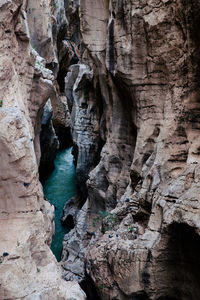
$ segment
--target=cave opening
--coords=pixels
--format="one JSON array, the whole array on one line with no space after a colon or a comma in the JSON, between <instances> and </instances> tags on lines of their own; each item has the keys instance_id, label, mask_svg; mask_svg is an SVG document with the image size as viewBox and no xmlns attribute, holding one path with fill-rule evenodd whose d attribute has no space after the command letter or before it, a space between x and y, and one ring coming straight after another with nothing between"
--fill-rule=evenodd
<instances>
[{"instance_id":1,"label":"cave opening","mask_svg":"<svg viewBox=\"0 0 200 300\"><path fill-rule=\"evenodd\" d=\"M75 226L74 218L70 213L64 221L62 219L62 223L64 227L65 226L70 229L73 229Z\"/></svg>"},{"instance_id":2,"label":"cave opening","mask_svg":"<svg viewBox=\"0 0 200 300\"><path fill-rule=\"evenodd\" d=\"M165 294L156 299L159 300L195 300L199 299L200 291L200 249L200 236L195 232L194 228L182 223L174 223L169 226L169 237L167 247L167 253L164 255L168 257L165 262L165 267L166 269L164 273L165 281L164 283L166 287Z\"/></svg>"},{"instance_id":3,"label":"cave opening","mask_svg":"<svg viewBox=\"0 0 200 300\"><path fill-rule=\"evenodd\" d=\"M94 283L90 277L86 274L85 276L85 280L82 280L80 283L81 288L83 289L87 296L87 300L101 300L101 299L98 294Z\"/></svg>"},{"instance_id":4,"label":"cave opening","mask_svg":"<svg viewBox=\"0 0 200 300\"><path fill-rule=\"evenodd\" d=\"M67 63L64 60L60 62L60 67L58 71L57 77L56 79L59 86L60 92L61 94L65 94L65 79L69 70L69 68L70 66L78 63L79 61L78 57L73 57L70 62L68 66L69 67L66 67Z\"/></svg>"}]
</instances>

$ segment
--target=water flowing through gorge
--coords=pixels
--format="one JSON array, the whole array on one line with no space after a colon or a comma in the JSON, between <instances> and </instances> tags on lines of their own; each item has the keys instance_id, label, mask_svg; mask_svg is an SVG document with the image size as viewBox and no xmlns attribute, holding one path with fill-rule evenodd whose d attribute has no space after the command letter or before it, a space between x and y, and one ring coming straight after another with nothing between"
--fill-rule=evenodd
<instances>
[{"instance_id":1,"label":"water flowing through gorge","mask_svg":"<svg viewBox=\"0 0 200 300\"><path fill-rule=\"evenodd\" d=\"M200 96L200 0L125 0L0 0L0 300L196 300L200 300Z\"/></svg>"},{"instance_id":2,"label":"water flowing through gorge","mask_svg":"<svg viewBox=\"0 0 200 300\"><path fill-rule=\"evenodd\" d=\"M68 231L68 228L62 226L61 219L64 205L75 193L75 169L73 161L73 156L71 153L72 148L68 148L57 153L55 161L55 168L54 170L43 183L43 187L45 196L49 201L49 202L55 206L55 235L54 235L51 247L52 251L56 257L59 262L61 258L62 243L64 236Z\"/></svg>"}]
</instances>

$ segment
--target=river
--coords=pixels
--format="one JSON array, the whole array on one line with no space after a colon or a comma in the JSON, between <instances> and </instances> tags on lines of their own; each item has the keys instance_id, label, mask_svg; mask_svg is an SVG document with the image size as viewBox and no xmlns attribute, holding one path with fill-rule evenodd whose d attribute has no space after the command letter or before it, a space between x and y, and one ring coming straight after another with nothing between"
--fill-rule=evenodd
<instances>
[{"instance_id":1,"label":"river","mask_svg":"<svg viewBox=\"0 0 200 300\"><path fill-rule=\"evenodd\" d=\"M51 204L52 204L56 207L55 214L55 234L52 242L51 249L59 262L61 258L62 247L62 243L64 236L68 231L67 227L63 227L60 220L63 212L63 208L65 204L71 197L75 195L75 167L73 161L73 156L71 153L72 148L69 148L58 152L55 161L54 160L55 167L54 171L51 173L43 183L44 194Z\"/></svg>"}]
</instances>

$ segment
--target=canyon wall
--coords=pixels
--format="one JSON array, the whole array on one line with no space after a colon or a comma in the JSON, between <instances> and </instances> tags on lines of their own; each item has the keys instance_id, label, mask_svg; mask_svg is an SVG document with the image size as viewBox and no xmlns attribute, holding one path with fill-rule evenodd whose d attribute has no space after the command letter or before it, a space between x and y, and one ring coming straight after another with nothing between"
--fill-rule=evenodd
<instances>
[{"instance_id":1,"label":"canyon wall","mask_svg":"<svg viewBox=\"0 0 200 300\"><path fill-rule=\"evenodd\" d=\"M72 110L77 117L73 126L78 165L78 169L82 168L84 180L86 184L87 200L79 203L82 207L75 219L76 226L64 240L63 263L65 279L78 278L84 281L88 276L92 279L101 299L157 299L161 300L198 299L200 292L199 286L200 274L199 267L200 233L199 162L199 125L200 109L199 102L200 56L199 21L200 1L146 0L109 1L105 0L81 0L79 13L82 44L81 62L92 76L79 84L84 71L82 65L72 67L68 79L74 77L66 91L74 103ZM88 155L91 143L85 144L86 135L93 145L92 156ZM88 121L92 124L88 129ZM93 160L95 150L97 155Z\"/></svg>"},{"instance_id":2,"label":"canyon wall","mask_svg":"<svg viewBox=\"0 0 200 300\"><path fill-rule=\"evenodd\" d=\"M198 300L200 293L199 283L200 219L199 179L200 175L199 127L200 111L199 85L200 39L200 0L64 0L0 0L0 199L0 299L86 299L77 282L88 292L88 299L149 300ZM42 148L42 161L46 167L49 161L53 162L58 145L58 137L62 143L61 148L71 144L71 132L77 177L77 195L65 207L64 220L70 220L74 227L63 240L62 271L49 247L54 229L54 208L44 198L38 174L41 155L40 141L45 141L47 148ZM41 135L41 123L46 126ZM63 281L62 276L67 280L76 280L69 282ZM43 114L44 106L47 118Z\"/></svg>"},{"instance_id":3,"label":"canyon wall","mask_svg":"<svg viewBox=\"0 0 200 300\"><path fill-rule=\"evenodd\" d=\"M61 270L49 247L54 229L54 208L44 198L42 189L38 176L38 166L40 159L40 131L43 108L48 99L54 101L57 96L55 85L54 73L45 67L48 63L53 65L57 62L52 31L53 12L57 9L53 5L53 1L46 1L0 0L0 7L0 144L0 299L25 299L29 300L44 299L85 299L85 295L77 283L64 281L61 277Z\"/></svg>"}]
</instances>

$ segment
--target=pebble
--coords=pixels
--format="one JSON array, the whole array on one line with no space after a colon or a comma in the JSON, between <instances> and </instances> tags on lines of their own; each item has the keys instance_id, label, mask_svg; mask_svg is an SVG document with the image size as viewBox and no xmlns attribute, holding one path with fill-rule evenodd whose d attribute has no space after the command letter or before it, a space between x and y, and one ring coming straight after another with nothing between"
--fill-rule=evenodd
<instances>
[{"instance_id":1,"label":"pebble","mask_svg":"<svg viewBox=\"0 0 200 300\"><path fill-rule=\"evenodd\" d=\"M9 253L5 252L3 253L3 257L5 257L9 255Z\"/></svg>"}]
</instances>

